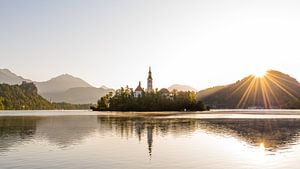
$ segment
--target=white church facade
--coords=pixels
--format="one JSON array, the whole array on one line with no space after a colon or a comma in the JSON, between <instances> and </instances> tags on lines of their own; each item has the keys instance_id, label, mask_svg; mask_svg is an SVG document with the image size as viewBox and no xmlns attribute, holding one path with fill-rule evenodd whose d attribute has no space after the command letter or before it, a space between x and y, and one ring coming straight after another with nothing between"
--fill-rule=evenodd
<instances>
[{"instance_id":1,"label":"white church facade","mask_svg":"<svg viewBox=\"0 0 300 169\"><path fill-rule=\"evenodd\" d=\"M149 69L147 81L147 87L146 92L150 93L154 91L153 88L153 80L152 76L151 67L149 67ZM142 97L142 92L143 94L144 90L141 86L141 82L139 82L139 84L135 90L134 93L134 97Z\"/></svg>"}]
</instances>

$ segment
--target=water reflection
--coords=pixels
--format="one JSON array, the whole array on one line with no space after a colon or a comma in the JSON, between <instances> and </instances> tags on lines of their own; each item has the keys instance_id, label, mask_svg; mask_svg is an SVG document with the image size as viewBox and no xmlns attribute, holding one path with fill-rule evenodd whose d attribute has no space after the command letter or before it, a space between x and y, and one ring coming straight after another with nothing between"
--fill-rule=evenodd
<instances>
[{"instance_id":1,"label":"water reflection","mask_svg":"<svg viewBox=\"0 0 300 169\"><path fill-rule=\"evenodd\" d=\"M153 152L153 145L155 145L155 139L159 136L163 137L167 135L176 137L189 136L197 131L202 131L211 134L221 136L230 136L246 143L251 146L257 147L263 152L275 152L284 149L289 149L292 145L296 144L299 137L300 129L300 119L192 119L182 119L170 118L172 119L149 117L129 117L107 116L52 116L47 117L0 117L0 153L5 152L17 145L36 139L44 139L62 149L74 145L78 144L83 140L96 133L104 137L111 135L122 138L135 138L140 142L145 138L148 144L147 151L151 159Z\"/></svg>"},{"instance_id":2,"label":"water reflection","mask_svg":"<svg viewBox=\"0 0 300 169\"><path fill-rule=\"evenodd\" d=\"M51 144L55 144L61 148L66 148L72 145L80 144L80 141L84 139L96 131L97 127L97 120L98 119L93 116L56 116L52 117L40 118L36 123L37 126L36 131L36 136L40 138L48 140Z\"/></svg>"},{"instance_id":3,"label":"water reflection","mask_svg":"<svg viewBox=\"0 0 300 169\"><path fill-rule=\"evenodd\" d=\"M245 142L254 147L258 147L262 151L276 152L277 150L288 149L292 145L294 145L299 137L300 129L300 119L170 119L148 118L140 118L142 117L135 118L113 117L98 117L99 126L99 130L108 131L113 132L121 137L133 137L135 134L139 140L146 134L148 143L149 155L152 155L152 148L154 140L153 135L159 135L163 136L167 134L175 136L182 136L189 135L198 130L203 130L206 132L219 135L225 135L230 136Z\"/></svg>"},{"instance_id":4,"label":"water reflection","mask_svg":"<svg viewBox=\"0 0 300 169\"><path fill-rule=\"evenodd\" d=\"M203 125L205 129L214 133L222 134L226 134L237 138L246 142L251 145L256 146L263 146L266 151L270 151L274 152L281 149L288 149L292 145L296 143L299 137L300 127L300 119L209 119L203 120L207 124Z\"/></svg>"},{"instance_id":5,"label":"water reflection","mask_svg":"<svg viewBox=\"0 0 300 169\"><path fill-rule=\"evenodd\" d=\"M266 149L264 143L260 143L259 148L259 149L262 154L264 154Z\"/></svg>"},{"instance_id":6,"label":"water reflection","mask_svg":"<svg viewBox=\"0 0 300 169\"><path fill-rule=\"evenodd\" d=\"M0 117L0 152L4 151L13 146L21 144L31 141L35 139L44 139L60 148L65 148L69 146L77 144L86 137L93 133L97 128L97 118L94 116L52 116L48 117Z\"/></svg>"},{"instance_id":7,"label":"water reflection","mask_svg":"<svg viewBox=\"0 0 300 169\"><path fill-rule=\"evenodd\" d=\"M5 151L10 147L16 144L20 144L20 143L28 141L28 140L32 139L36 132L36 123L39 118L33 117L10 117L8 118L0 118L0 152Z\"/></svg>"}]
</instances>

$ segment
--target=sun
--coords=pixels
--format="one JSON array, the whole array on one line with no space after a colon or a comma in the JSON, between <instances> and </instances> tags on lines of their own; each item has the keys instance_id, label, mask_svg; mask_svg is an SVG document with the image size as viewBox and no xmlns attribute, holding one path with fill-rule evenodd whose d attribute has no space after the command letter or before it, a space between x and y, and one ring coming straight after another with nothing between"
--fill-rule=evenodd
<instances>
[{"instance_id":1,"label":"sun","mask_svg":"<svg viewBox=\"0 0 300 169\"><path fill-rule=\"evenodd\" d=\"M266 71L264 70L257 70L254 72L254 76L257 78L261 78L265 76L266 75Z\"/></svg>"}]
</instances>

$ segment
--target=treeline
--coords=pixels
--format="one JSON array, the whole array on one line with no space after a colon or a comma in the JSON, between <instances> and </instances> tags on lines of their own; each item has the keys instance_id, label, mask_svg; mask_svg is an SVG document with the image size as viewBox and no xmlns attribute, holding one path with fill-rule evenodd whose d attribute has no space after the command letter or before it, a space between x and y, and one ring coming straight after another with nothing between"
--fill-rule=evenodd
<instances>
[{"instance_id":1,"label":"treeline","mask_svg":"<svg viewBox=\"0 0 300 169\"><path fill-rule=\"evenodd\" d=\"M73 104L62 102L60 103L52 103L53 109L58 110L86 110L90 109L90 106L92 105L88 104Z\"/></svg>"},{"instance_id":2,"label":"treeline","mask_svg":"<svg viewBox=\"0 0 300 169\"><path fill-rule=\"evenodd\" d=\"M38 95L36 86L32 83L27 83L25 82L20 85L16 85L0 84L0 110L43 110L64 109L89 109L89 105L76 105L65 103L51 103L39 95Z\"/></svg>"},{"instance_id":3,"label":"treeline","mask_svg":"<svg viewBox=\"0 0 300 169\"><path fill-rule=\"evenodd\" d=\"M103 111L184 111L182 110L191 111L203 111L207 109L202 102L196 100L196 92L182 92L174 91L170 92L165 89L158 91L149 93L143 92L140 97L134 97L134 91L127 87L117 90L114 95L112 92L101 98L98 102L98 106L93 108L94 110Z\"/></svg>"},{"instance_id":4,"label":"treeline","mask_svg":"<svg viewBox=\"0 0 300 169\"><path fill-rule=\"evenodd\" d=\"M283 107L285 109L300 109L300 99L295 99L291 101L287 103L288 104Z\"/></svg>"}]
</instances>

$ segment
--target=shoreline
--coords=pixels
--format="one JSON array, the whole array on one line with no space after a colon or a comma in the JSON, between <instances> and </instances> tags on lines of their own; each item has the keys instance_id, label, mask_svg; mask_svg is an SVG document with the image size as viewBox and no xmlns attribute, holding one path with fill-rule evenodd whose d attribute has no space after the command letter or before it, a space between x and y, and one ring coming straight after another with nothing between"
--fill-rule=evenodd
<instances>
[{"instance_id":1,"label":"shoreline","mask_svg":"<svg viewBox=\"0 0 300 169\"><path fill-rule=\"evenodd\" d=\"M217 110L205 111L191 112L175 111L153 112L133 112L135 111L130 112L110 111L101 111L101 112L89 110L4 110L0 111L0 117L9 116L69 116L83 116L85 115L90 116L125 117L148 118L178 118L197 119L216 118L214 119L221 118L300 118L300 110L282 110L284 109L278 110L279 109L273 110L268 110L266 109L262 110L254 109L256 110L245 109L241 110L235 109L225 109L223 110Z\"/></svg>"}]
</instances>

